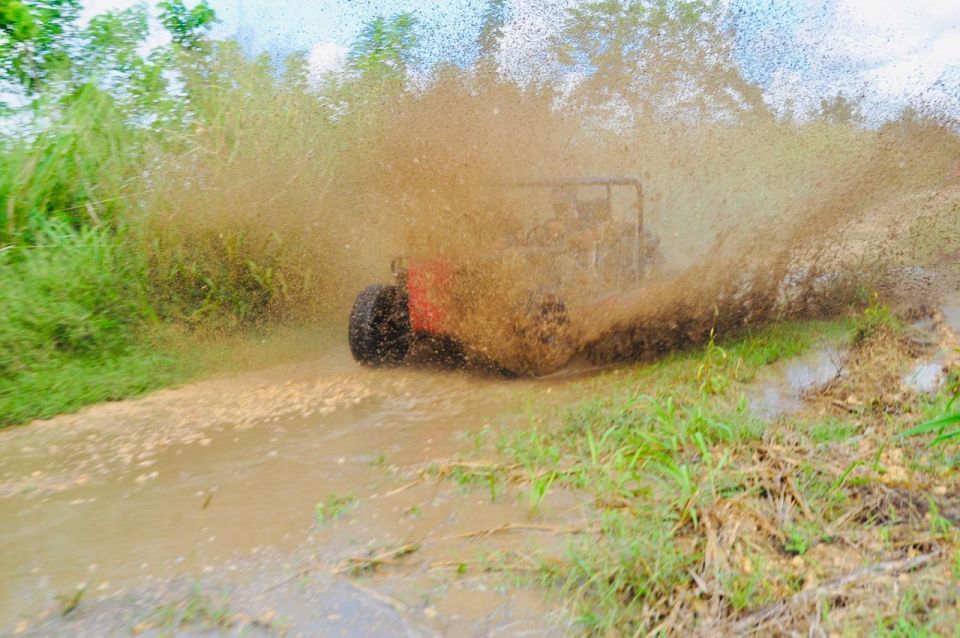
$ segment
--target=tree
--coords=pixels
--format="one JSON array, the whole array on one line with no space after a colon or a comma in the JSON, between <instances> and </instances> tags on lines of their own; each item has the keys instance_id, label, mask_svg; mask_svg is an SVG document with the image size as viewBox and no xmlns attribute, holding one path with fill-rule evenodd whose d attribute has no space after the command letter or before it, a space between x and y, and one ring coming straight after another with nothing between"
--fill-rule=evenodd
<instances>
[{"instance_id":1,"label":"tree","mask_svg":"<svg viewBox=\"0 0 960 638\"><path fill-rule=\"evenodd\" d=\"M861 99L852 100L842 93L839 93L831 99L823 98L822 97L819 108L814 111L814 117L830 124L837 125L859 124L863 122L863 117L861 111Z\"/></svg>"},{"instance_id":2,"label":"tree","mask_svg":"<svg viewBox=\"0 0 960 638\"><path fill-rule=\"evenodd\" d=\"M479 49L478 60L478 66L495 66L494 60L508 15L506 0L487 0L483 16L482 26L477 41Z\"/></svg>"},{"instance_id":3,"label":"tree","mask_svg":"<svg viewBox=\"0 0 960 638\"><path fill-rule=\"evenodd\" d=\"M87 88L93 87L109 93L117 109L129 118L148 123L172 108L168 79L170 72L177 70L178 58L171 49L189 52L198 51L217 17L205 0L188 10L183 0L169 0L159 3L161 21L170 32L174 47L161 47L145 56L141 50L149 34L149 19L146 4L141 3L126 9L109 11L94 16L86 26L81 26L78 19L82 0L0 0L0 92L19 97L18 101L37 112L39 121L47 120L66 104L65 99L75 93L92 94Z\"/></svg>"},{"instance_id":4,"label":"tree","mask_svg":"<svg viewBox=\"0 0 960 638\"><path fill-rule=\"evenodd\" d=\"M415 31L417 20L409 11L389 17L378 16L366 23L352 46L348 56L349 68L364 79L372 79L378 81L404 81L409 66L413 60L413 54L418 41Z\"/></svg>"},{"instance_id":5,"label":"tree","mask_svg":"<svg viewBox=\"0 0 960 638\"><path fill-rule=\"evenodd\" d=\"M3 79L19 87L29 95L36 94L47 80L67 73L70 67L70 34L76 31L76 23L80 8L80 0L0 0L0 69L3 73Z\"/></svg>"},{"instance_id":6,"label":"tree","mask_svg":"<svg viewBox=\"0 0 960 638\"><path fill-rule=\"evenodd\" d=\"M768 113L760 89L744 80L735 59L731 34L724 26L725 7L719 0L602 0L571 8L561 34L553 42L564 71L582 77L574 96L580 101L609 105L635 118L667 113L692 115L698 117L726 117L748 111Z\"/></svg>"},{"instance_id":7,"label":"tree","mask_svg":"<svg viewBox=\"0 0 960 638\"><path fill-rule=\"evenodd\" d=\"M73 75L76 84L92 83L110 92L118 100L118 106L134 117L154 112L163 106L167 84L164 74L167 66L161 56L153 55L146 58L139 52L149 34L149 19L146 6L142 4L125 9L106 12L93 17L80 35L81 45Z\"/></svg>"},{"instance_id":8,"label":"tree","mask_svg":"<svg viewBox=\"0 0 960 638\"><path fill-rule=\"evenodd\" d=\"M200 49L204 38L216 21L216 14L209 5L207 0L202 0L191 9L187 8L183 0L163 0L157 4L160 11L160 21L170 33L174 44L186 50L195 50Z\"/></svg>"}]
</instances>

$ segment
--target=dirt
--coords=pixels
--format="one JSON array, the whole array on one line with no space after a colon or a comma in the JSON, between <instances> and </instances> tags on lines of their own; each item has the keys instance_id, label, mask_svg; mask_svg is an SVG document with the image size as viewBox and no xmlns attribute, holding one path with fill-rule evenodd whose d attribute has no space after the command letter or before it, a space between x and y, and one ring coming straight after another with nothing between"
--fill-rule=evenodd
<instances>
[{"instance_id":1,"label":"dirt","mask_svg":"<svg viewBox=\"0 0 960 638\"><path fill-rule=\"evenodd\" d=\"M544 530L496 530L499 526L530 522L526 504L501 486L494 495L485 482L458 487L456 482L429 480L428 469L453 457L486 429L511 422L527 402L564 395L570 376L544 381L508 381L470 373L406 368L372 371L356 367L343 346L316 360L160 392L139 400L96 406L84 412L0 433L0 576L0 627L39 635L123 633L130 629L134 609L150 617L150 606L174 605L188 583L230 590L230 603L252 618L284 608L294 635L339 634L341 626L358 635L381 624L397 634L483 635L525 627L536 635L554 633L559 619L542 613L548 606L539 593L503 594L501 578L485 574L478 563L488 552L526 543L561 543L565 534L553 531L577 525L579 502L559 491L551 496L536 521ZM385 551L388 559L371 563L371 576L354 587L339 572ZM415 544L402 575L390 576L391 550ZM78 586L85 588L78 610L61 621L57 613ZM348 504L318 521L318 505L338 496ZM284 578L311 583L304 590L287 584L274 591L261 583ZM321 617L310 600L326 600ZM338 615L338 622L323 624L328 615Z\"/></svg>"},{"instance_id":2,"label":"dirt","mask_svg":"<svg viewBox=\"0 0 960 638\"><path fill-rule=\"evenodd\" d=\"M207 622L223 633L287 631L291 635L343 634L426 635L564 634L565 620L558 603L533 590L517 590L484 568L504 550L530 545L560 547L567 535L585 530L584 504L572 493L554 488L533 518L528 503L496 478L496 462L463 464L457 457L496 430L527 425L524 406L576 400L570 381L577 371L537 380L509 380L481 373L415 366L373 371L356 367L343 345L316 359L233 377L219 378L0 432L0 628L24 635L89 635L179 632L189 635ZM817 315L848 301L853 274L895 281L883 289L892 300L912 298L923 323L912 338L880 332L848 352L826 343L804 358L767 369L751 394L755 411L771 420L807 409L854 411L878 418L899 412L908 393L933 391L955 361L960 303L952 299L927 307L948 276L886 262L881 270L846 270L834 260L837 246L821 247L800 259L779 240L771 249L692 268L594 311L598 319L585 329L580 366L651 357L703 340L714 330L725 336L776 318ZM870 253L883 238L860 238L854 259ZM805 250L811 234L799 226L787 233ZM181 617L199 607L206 611L184 625ZM828 220L837 214L827 203L819 211Z\"/></svg>"},{"instance_id":3,"label":"dirt","mask_svg":"<svg viewBox=\"0 0 960 638\"><path fill-rule=\"evenodd\" d=\"M481 373L416 365L380 370L358 368L342 345L315 359L160 392L138 400L115 403L0 433L0 628L12 635L46 636L159 635L360 635L413 636L564 635L570 631L561 601L507 579L502 572L523 572L523 564L504 570L486 569L513 555L561 549L570 536L588 529L585 497L557 487L533 514L528 501L508 481L512 468L462 453L488 448L493 432L531 425L525 407L576 401L585 390L574 383L589 367L541 379L506 379ZM932 390L954 362L959 305L949 296L901 334L880 329L852 347L833 341L817 344L804 355L766 367L747 390L754 412L772 422L807 413L857 413L866 430L856 454L874 454L868 427L903 408L907 394ZM860 517L873 523L894 511L898 520L923 520L934 503L944 519L955 520L956 500L942 494L931 501L929 487L906 469L901 450L878 448L875 458L888 469L884 482L856 492ZM816 546L807 559L848 572L858 567L828 547ZM733 514L718 506L711 519L721 537ZM916 370L938 369L932 387L916 387ZM854 460L838 453L828 462L841 468Z\"/></svg>"}]
</instances>

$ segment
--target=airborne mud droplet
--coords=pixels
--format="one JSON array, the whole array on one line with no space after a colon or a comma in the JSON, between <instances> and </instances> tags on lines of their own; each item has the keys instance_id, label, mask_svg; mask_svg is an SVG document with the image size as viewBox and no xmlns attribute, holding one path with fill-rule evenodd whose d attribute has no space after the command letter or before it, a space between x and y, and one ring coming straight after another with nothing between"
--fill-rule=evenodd
<instances>
[{"instance_id":1,"label":"airborne mud droplet","mask_svg":"<svg viewBox=\"0 0 960 638\"><path fill-rule=\"evenodd\" d=\"M472 77L440 78L423 93L403 99L382 130L373 187L395 211L396 254L438 263L455 274L452 332L495 360L514 364L531 354L510 323L529 298L547 292L562 300L570 315L571 352L584 352L594 362L654 356L706 339L711 331L723 335L774 320L833 313L874 290L890 297L930 297L943 282L935 269L946 256L930 233L954 223L960 189L940 184L940 170L960 148L956 135L935 121L906 130L891 125L879 130L815 123L777 122L765 113L742 112L732 121L703 120L678 124L665 119L639 120L628 126L598 127L586 110L567 110L542 97L504 86L485 87ZM622 266L627 285L574 262L581 256L603 257L602 223L582 232L566 227L549 247L561 254L555 259L531 259L544 246L534 240L558 215L544 200L557 191L510 188L518 182L608 177L612 175L636 176L643 187L644 231L657 240L664 264L636 283ZM521 363L512 367L535 372L537 367Z\"/></svg>"},{"instance_id":2,"label":"airborne mud droplet","mask_svg":"<svg viewBox=\"0 0 960 638\"><path fill-rule=\"evenodd\" d=\"M958 183L947 174L960 156L956 125L939 107L922 103L883 125L863 123L855 104L841 95L796 118L766 102L761 88L745 79L724 6L707 5L686 17L688 28L652 37L653 13L627 13L615 3L568 13L554 5L517 9L516 24L501 4L492 4L472 63L415 69L405 57L398 64L407 76L373 74L357 66L319 85L291 78L280 81L226 46L209 72L233 81L202 90L231 107L196 132L190 151L151 170L155 196L147 218L155 278L169 294L169 313L201 292L205 302L187 320L203 324L225 307L238 322L278 319L344 324L356 294L371 282L389 283L391 261L397 257L442 266L451 276L447 333L470 346L473 353L525 373L547 371L578 351L596 362L649 356L781 317L826 314L852 300L858 289L924 289L956 244L943 239L958 217ZM629 286L629 264L611 243L612 235L629 235L630 212L611 222L630 205L614 196L611 210L587 213L604 188L580 194L577 229L559 222L559 188L517 189L515 183L613 176L636 178L642 186L643 220L633 239L657 248L656 275ZM518 328L518 320L546 299L559 299L570 320L559 339ZM535 70L517 62L523 20L548 26L536 39L545 54ZM461 60L466 42L444 42L442 34L422 32L436 59ZM612 41L603 40L591 15L608 11L625 27ZM605 55L596 42L605 42L616 55ZM536 352L547 341L554 357Z\"/></svg>"}]
</instances>

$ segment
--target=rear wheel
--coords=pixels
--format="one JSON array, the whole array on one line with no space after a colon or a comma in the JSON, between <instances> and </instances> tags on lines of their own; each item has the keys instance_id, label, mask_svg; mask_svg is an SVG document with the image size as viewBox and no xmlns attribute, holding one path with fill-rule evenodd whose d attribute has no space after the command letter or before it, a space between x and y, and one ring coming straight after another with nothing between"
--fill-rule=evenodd
<instances>
[{"instance_id":1,"label":"rear wheel","mask_svg":"<svg viewBox=\"0 0 960 638\"><path fill-rule=\"evenodd\" d=\"M399 363L406 356L411 340L411 329L407 294L398 286L388 286L373 284L364 289L357 297L350 316L349 327L349 341L352 354L357 361L365 365L374 366L386 365Z\"/></svg>"}]
</instances>

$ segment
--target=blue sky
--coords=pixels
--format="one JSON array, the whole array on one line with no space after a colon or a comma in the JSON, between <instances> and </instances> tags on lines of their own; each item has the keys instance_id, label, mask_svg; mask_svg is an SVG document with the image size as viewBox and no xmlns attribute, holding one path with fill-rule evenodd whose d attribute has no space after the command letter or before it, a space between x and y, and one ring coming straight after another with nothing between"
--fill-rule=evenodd
<instances>
[{"instance_id":1,"label":"blue sky","mask_svg":"<svg viewBox=\"0 0 960 638\"><path fill-rule=\"evenodd\" d=\"M950 111L960 115L960 0L727 0L738 20L738 56L749 79L760 82L771 104L779 106L791 99L801 110L819 103L820 98L840 91L863 98L868 113L874 118L892 114L917 95L942 102ZM209 0L221 19L217 35L238 37L249 52L280 55L299 50L308 52L314 68L324 70L336 68L364 22L374 16L412 10L420 18L426 57L439 54L457 55L456 45L469 47L480 25L483 0L448 0L441 2L405 0ZM510 0L512 19L507 27L500 58L501 68L519 78L530 77L550 66L549 37L561 22L565 9L581 0ZM86 0L87 14L133 4L136 0Z\"/></svg>"}]
</instances>

